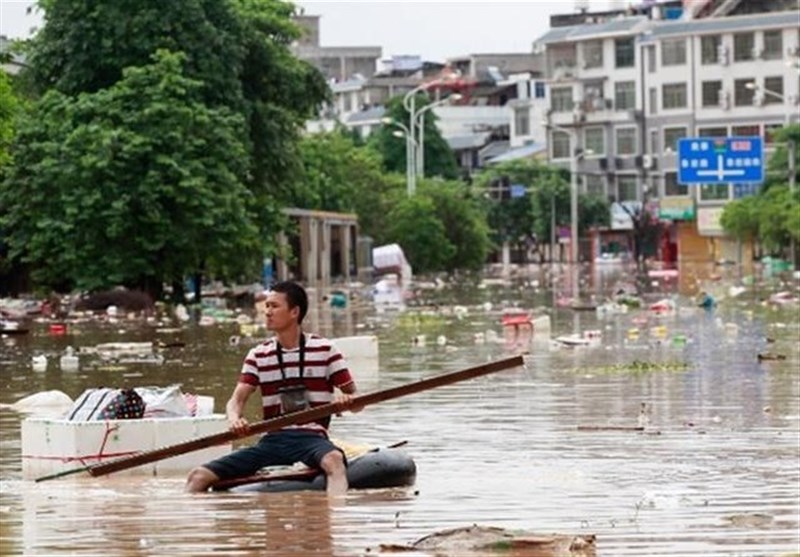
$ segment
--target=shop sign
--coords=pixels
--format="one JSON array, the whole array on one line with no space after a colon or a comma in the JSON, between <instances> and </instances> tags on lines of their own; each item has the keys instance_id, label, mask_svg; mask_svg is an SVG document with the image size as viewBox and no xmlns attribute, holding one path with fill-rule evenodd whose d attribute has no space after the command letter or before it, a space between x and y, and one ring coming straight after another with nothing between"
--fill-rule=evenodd
<instances>
[{"instance_id":1,"label":"shop sign","mask_svg":"<svg viewBox=\"0 0 800 557\"><path fill-rule=\"evenodd\" d=\"M723 207L702 207L697 209L697 226L699 234L703 236L724 236L724 231L720 223L721 216L723 211Z\"/></svg>"},{"instance_id":2,"label":"shop sign","mask_svg":"<svg viewBox=\"0 0 800 557\"><path fill-rule=\"evenodd\" d=\"M694 200L690 197L665 197L659 200L659 206L658 217L662 220L693 220L695 216Z\"/></svg>"}]
</instances>

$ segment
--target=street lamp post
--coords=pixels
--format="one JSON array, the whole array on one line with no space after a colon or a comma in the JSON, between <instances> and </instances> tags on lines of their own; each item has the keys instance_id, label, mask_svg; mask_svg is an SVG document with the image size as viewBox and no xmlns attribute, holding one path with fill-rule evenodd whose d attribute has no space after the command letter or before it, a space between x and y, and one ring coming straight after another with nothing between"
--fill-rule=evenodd
<instances>
[{"instance_id":1,"label":"street lamp post","mask_svg":"<svg viewBox=\"0 0 800 557\"><path fill-rule=\"evenodd\" d=\"M412 196L415 190L416 180L413 164L413 158L416 146L415 141L408 127L401 123L389 117L385 117L380 120L383 124L396 126L401 129L393 132L393 136L398 137L404 137L406 140L406 171L407 195Z\"/></svg>"},{"instance_id":2,"label":"street lamp post","mask_svg":"<svg viewBox=\"0 0 800 557\"><path fill-rule=\"evenodd\" d=\"M577 130L565 128L546 121L543 124L561 132L566 133L570 136L570 173L571 177L570 182L570 222L571 226L570 235L570 259L573 264L579 263L578 235L578 186L577 181L578 171L577 166L579 154L577 150L578 139L577 134Z\"/></svg>"},{"instance_id":3,"label":"street lamp post","mask_svg":"<svg viewBox=\"0 0 800 557\"><path fill-rule=\"evenodd\" d=\"M425 121L425 112L446 104L459 101L462 97L462 94L455 93L443 99L427 105L416 112L415 119L419 131L417 143L418 150L416 160L416 172L418 176L425 177L424 163Z\"/></svg>"}]
</instances>

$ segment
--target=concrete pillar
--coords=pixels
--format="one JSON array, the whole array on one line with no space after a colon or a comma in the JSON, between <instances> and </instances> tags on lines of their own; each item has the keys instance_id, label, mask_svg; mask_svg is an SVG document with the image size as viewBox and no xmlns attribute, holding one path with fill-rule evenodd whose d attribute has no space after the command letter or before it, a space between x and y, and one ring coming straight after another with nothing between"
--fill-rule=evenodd
<instances>
[{"instance_id":1,"label":"concrete pillar","mask_svg":"<svg viewBox=\"0 0 800 557\"><path fill-rule=\"evenodd\" d=\"M331 238L331 225L323 219L319 219L317 222L319 238L318 262L319 268L318 278L326 284L330 282L330 264L331 256L330 252Z\"/></svg>"},{"instance_id":2,"label":"concrete pillar","mask_svg":"<svg viewBox=\"0 0 800 557\"><path fill-rule=\"evenodd\" d=\"M337 231L339 235L340 255L340 262L343 276L348 283L351 279L350 267L351 257L351 233L352 225L337 225Z\"/></svg>"},{"instance_id":3,"label":"concrete pillar","mask_svg":"<svg viewBox=\"0 0 800 557\"><path fill-rule=\"evenodd\" d=\"M302 219L306 222L305 227L308 249L304 251L306 263L305 278L308 284L316 284L319 280L319 267L317 263L319 260L319 228L317 220L311 217Z\"/></svg>"},{"instance_id":4,"label":"concrete pillar","mask_svg":"<svg viewBox=\"0 0 800 557\"><path fill-rule=\"evenodd\" d=\"M276 276L279 281L283 281L288 280L289 276L288 266L283 256L288 253L289 248L287 238L284 232L279 232L277 236L278 252L281 256L281 257L276 258Z\"/></svg>"}]
</instances>

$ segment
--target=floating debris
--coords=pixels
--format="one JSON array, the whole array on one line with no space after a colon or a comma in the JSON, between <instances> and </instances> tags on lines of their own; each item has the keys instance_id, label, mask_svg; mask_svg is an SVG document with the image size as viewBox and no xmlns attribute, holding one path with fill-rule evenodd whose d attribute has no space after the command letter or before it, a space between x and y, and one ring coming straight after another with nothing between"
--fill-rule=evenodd
<instances>
[{"instance_id":1,"label":"floating debris","mask_svg":"<svg viewBox=\"0 0 800 557\"><path fill-rule=\"evenodd\" d=\"M596 553L596 536L592 534L586 535L553 534L539 535L524 531L514 531L496 527L474 525L469 527L463 527L446 530L423 537L409 545L380 545L380 552L416 552L421 551L432 552L438 555L484 555L512 551L515 556L557 557L594 557Z\"/></svg>"},{"instance_id":2,"label":"floating debris","mask_svg":"<svg viewBox=\"0 0 800 557\"><path fill-rule=\"evenodd\" d=\"M689 367L689 363L678 361L652 362L634 360L633 362L627 363L587 368L572 368L569 372L576 373L585 373L588 371L595 373L604 373L608 374L619 373L642 373L664 371L686 371Z\"/></svg>"}]
</instances>

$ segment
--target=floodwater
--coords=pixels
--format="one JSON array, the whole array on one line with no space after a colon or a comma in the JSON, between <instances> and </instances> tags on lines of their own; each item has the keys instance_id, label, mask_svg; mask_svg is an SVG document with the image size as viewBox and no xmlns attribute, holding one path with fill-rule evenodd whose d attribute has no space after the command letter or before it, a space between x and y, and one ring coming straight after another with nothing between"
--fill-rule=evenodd
<instances>
[{"instance_id":1,"label":"floodwater","mask_svg":"<svg viewBox=\"0 0 800 557\"><path fill-rule=\"evenodd\" d=\"M418 467L417 483L412 488L350 492L344 500L331 504L323 493L186 495L182 491L184 477L64 478L38 484L21 479L19 414L0 409L0 555L195 555L356 556L380 554L380 544L405 544L437 531L476 523L539 533L596 534L598 556L775 556L800 553L800 322L797 306L770 307L759 300L783 286L775 283L723 302L711 313L694 308L691 292L674 287L677 312L660 318L640 309L601 318L595 312L553 308L554 293L531 285L541 274L508 284L466 285L423 293L428 309L380 312L364 302L344 310L316 307L310 315L310 326L329 336L376 334L380 340L381 364L378 375L360 378L362 391L385 388L528 351L524 367L386 402L334 419L332 435L353 442L384 445L406 440ZM219 412L234 385L241 359L252 340L230 346L237 325L189 326L178 332L158 333L154 327L122 321L116 324L76 323L66 337L48 337L45 324L34 324L31 335L0 340L0 402L9 403L39 390L60 389L74 398L87 387L183 384L183 391L214 395ZM102 341L184 341L185 348L164 349L165 363L104 369L86 360L78 373L61 372L54 357L45 373L31 371L31 354L60 352L67 345L92 346ZM552 336L589 330L602 331L601 346L563 349L503 333L500 321L504 307L514 306L552 314ZM607 273L581 284L600 296L621 277ZM663 363L663 368L633 370L620 365L636 362ZM758 362L756 354L766 352L787 356L785 360ZM426 333L427 345L412 347L412 336ZM605 426L636 427L643 418L649 423L643 432ZM434 342L440 334L448 339L445 347ZM468 311L452 311L452 303L465 306ZM258 420L256 404L248 412ZM682 334L686 344L672 340Z\"/></svg>"}]
</instances>

